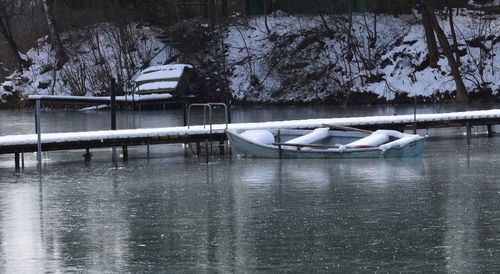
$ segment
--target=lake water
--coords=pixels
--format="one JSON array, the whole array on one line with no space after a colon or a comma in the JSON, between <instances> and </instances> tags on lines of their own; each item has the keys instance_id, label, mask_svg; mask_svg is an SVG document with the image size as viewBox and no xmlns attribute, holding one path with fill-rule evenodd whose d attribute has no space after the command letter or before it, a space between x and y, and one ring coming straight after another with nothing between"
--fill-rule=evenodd
<instances>
[{"instance_id":1,"label":"lake water","mask_svg":"<svg viewBox=\"0 0 500 274\"><path fill-rule=\"evenodd\" d=\"M210 165L186 152L178 145L153 146L150 159L146 158L145 147L131 148L129 162L119 161L115 167L108 149L94 151L93 162L83 163L82 151L45 153L43 176L38 176L34 154L26 155L26 169L15 173L12 155L0 156L0 272L13 273L70 272L165 272L170 273L239 272L328 272L414 272L427 273L500 272L500 138L473 138L469 147L464 137L428 139L423 156L413 159L292 160L239 159L236 155L211 158ZM260 108L234 108L233 122L245 122L289 119L402 114L413 113L409 107L264 107ZM85 113L70 111L45 111L42 118L42 132L51 132L105 129L109 127L109 112ZM181 110L118 113L118 128L161 127L182 124ZM0 111L0 135L32 133L34 129L32 112ZM456 111L453 106L421 106L418 113ZM431 131L430 136L462 134L463 129ZM496 106L475 106L471 108L492 108Z\"/></svg>"}]
</instances>

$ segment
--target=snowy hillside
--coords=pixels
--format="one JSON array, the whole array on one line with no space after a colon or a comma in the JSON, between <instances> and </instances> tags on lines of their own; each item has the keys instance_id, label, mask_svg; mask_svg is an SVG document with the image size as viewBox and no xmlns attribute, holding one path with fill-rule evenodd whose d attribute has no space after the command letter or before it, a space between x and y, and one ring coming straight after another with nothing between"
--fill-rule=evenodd
<instances>
[{"instance_id":1,"label":"snowy hillside","mask_svg":"<svg viewBox=\"0 0 500 274\"><path fill-rule=\"evenodd\" d=\"M157 32L149 27L134 25L119 26L108 24L102 24L82 30L64 34L65 49L70 60L66 63L62 69L57 71L53 69L54 54L47 37L40 39L36 48L31 49L26 55L32 62L31 66L20 73L15 73L2 86L9 91L18 91L25 95L35 94L46 95L57 95L94 96L105 95L109 92L110 80L111 75L120 82L130 78L144 66L163 64L168 56L172 51L156 38Z\"/></svg>"},{"instance_id":2,"label":"snowy hillside","mask_svg":"<svg viewBox=\"0 0 500 274\"><path fill-rule=\"evenodd\" d=\"M389 100L393 99L397 93L406 93L411 96L435 96L454 91L455 87L446 58L441 54L438 69L426 67L426 45L423 27L418 22L418 15L409 15L397 17L382 15L378 16L375 37L374 16L359 14L354 17L354 41L357 45L352 61L347 60L347 48L346 36L341 33L347 28L347 21L336 18L304 17L268 17L269 34L266 29L264 18L256 18L234 25L229 29L226 41L229 45L228 61L233 69L230 78L231 88L235 99L260 102L299 101L312 101L339 98L346 100L353 91L374 93ZM458 34L459 48L463 53L461 59L461 68L465 83L470 92L481 88L490 88L497 94L500 88L500 44L500 17L479 17L463 11L454 18ZM447 34L450 35L450 28L447 21L443 21L442 26ZM375 100L378 96L370 96Z\"/></svg>"},{"instance_id":3,"label":"snowy hillside","mask_svg":"<svg viewBox=\"0 0 500 274\"><path fill-rule=\"evenodd\" d=\"M186 60L192 63L199 76L197 82L215 84L198 87L208 94L207 100L217 100L216 92L227 91L234 102L261 103L306 102L326 101L338 103L367 104L415 96L427 97L426 101L453 100L454 82L445 56L441 54L437 68L429 68L425 36L418 14L402 15L398 17L387 15L356 14L353 19L353 36L350 48L347 42L348 19L344 16L289 16L281 11L274 16L264 17L245 19L239 18L229 24L222 35L211 35L206 25L196 25L189 34L184 29L178 36L182 39L180 43L175 43L176 49L166 45L156 38L160 30L140 25L119 26L110 24L102 24L62 35L70 61L60 70L56 72L52 67L54 56L47 38L39 39L37 47L25 54L33 62L30 68L20 73L16 73L0 87L3 100L15 91L24 95L28 94L106 95L109 89L109 77L114 77L120 82L134 77L141 68ZM479 16L474 12L461 10L454 15L462 75L469 92L496 96L500 95L500 19L498 15ZM189 47L189 40L202 32L213 41L198 45L193 56L184 56L182 47ZM220 59L214 58L212 47L220 47L219 37L223 37L224 50ZM441 16L442 27L452 43L449 21Z\"/></svg>"}]
</instances>

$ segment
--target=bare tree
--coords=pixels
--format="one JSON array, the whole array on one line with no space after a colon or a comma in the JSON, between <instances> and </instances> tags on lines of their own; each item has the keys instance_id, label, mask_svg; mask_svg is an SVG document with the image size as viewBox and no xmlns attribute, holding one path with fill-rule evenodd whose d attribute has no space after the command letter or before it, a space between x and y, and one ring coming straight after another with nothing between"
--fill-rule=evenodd
<instances>
[{"instance_id":1,"label":"bare tree","mask_svg":"<svg viewBox=\"0 0 500 274\"><path fill-rule=\"evenodd\" d=\"M55 63L55 69L60 69L67 62L68 58L66 54L59 34L54 16L52 11L51 4L51 0L42 0L42 2L45 14L50 36L55 52L55 56L56 60Z\"/></svg>"},{"instance_id":2,"label":"bare tree","mask_svg":"<svg viewBox=\"0 0 500 274\"><path fill-rule=\"evenodd\" d=\"M268 11L267 6L267 0L263 0L264 16L264 21L267 33L268 34L272 33L271 32L268 22L268 18L267 15Z\"/></svg>"},{"instance_id":3,"label":"bare tree","mask_svg":"<svg viewBox=\"0 0 500 274\"><path fill-rule=\"evenodd\" d=\"M347 51L348 49L347 55L347 59L349 62L352 61L353 57L352 40L353 17L352 4L352 0L349 0L348 3L348 21L347 40Z\"/></svg>"},{"instance_id":4,"label":"bare tree","mask_svg":"<svg viewBox=\"0 0 500 274\"><path fill-rule=\"evenodd\" d=\"M422 0L420 7L420 9L422 16L422 23L425 31L428 54L429 66L436 69L439 58L439 53L432 23L431 15L426 7L432 7L432 2L429 0Z\"/></svg>"},{"instance_id":5,"label":"bare tree","mask_svg":"<svg viewBox=\"0 0 500 274\"><path fill-rule=\"evenodd\" d=\"M468 97L466 89L460 72L458 63L453 54L453 52L446 36L437 19L433 9L431 5L427 2L425 6L428 13L429 14L433 29L437 36L440 45L447 59L456 85L456 101L460 103L464 103L468 102Z\"/></svg>"},{"instance_id":6,"label":"bare tree","mask_svg":"<svg viewBox=\"0 0 500 274\"><path fill-rule=\"evenodd\" d=\"M11 17L15 15L16 11L16 2L11 0L2 0L0 3L0 32L3 36L12 52L17 62L20 69L29 67L30 62L24 58L19 52L18 47L13 35L10 22Z\"/></svg>"},{"instance_id":7,"label":"bare tree","mask_svg":"<svg viewBox=\"0 0 500 274\"><path fill-rule=\"evenodd\" d=\"M452 48L455 54L455 57L458 64L460 67L461 61L460 63L460 59L457 36L456 32L455 27L453 16L453 10L451 6L448 6L448 16L451 33L453 42L453 44Z\"/></svg>"}]
</instances>

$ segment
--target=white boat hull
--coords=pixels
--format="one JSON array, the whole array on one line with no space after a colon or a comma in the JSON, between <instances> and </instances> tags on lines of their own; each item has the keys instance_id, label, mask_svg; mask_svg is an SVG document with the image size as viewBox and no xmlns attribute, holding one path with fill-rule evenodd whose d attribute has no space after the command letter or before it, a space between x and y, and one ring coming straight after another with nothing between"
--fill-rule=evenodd
<instances>
[{"instance_id":1,"label":"white boat hull","mask_svg":"<svg viewBox=\"0 0 500 274\"><path fill-rule=\"evenodd\" d=\"M240 132L228 130L227 135L233 149L240 155L245 157L268 158L372 158L389 157L393 158L404 157L416 157L420 155L423 150L423 138L414 141L401 147L396 147L385 150L380 149L379 147L359 148L339 148L319 149L315 148L299 149L283 145L279 146L270 144L261 144L247 139L241 136ZM330 135L333 137L339 137L346 140L346 142L362 138L366 136L366 134L355 132L331 131Z\"/></svg>"}]
</instances>

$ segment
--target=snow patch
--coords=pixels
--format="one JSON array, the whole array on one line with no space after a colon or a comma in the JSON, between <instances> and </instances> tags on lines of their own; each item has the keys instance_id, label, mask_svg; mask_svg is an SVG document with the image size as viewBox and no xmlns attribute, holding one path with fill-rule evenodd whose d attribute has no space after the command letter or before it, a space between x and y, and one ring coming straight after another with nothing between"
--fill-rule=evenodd
<instances>
[{"instance_id":1,"label":"snow patch","mask_svg":"<svg viewBox=\"0 0 500 274\"><path fill-rule=\"evenodd\" d=\"M317 128L311 132L302 136L292 139L284 143L289 144L294 144L303 145L312 144L317 142L327 137L328 136L329 128ZM297 150L299 149L299 147L285 146L283 147L285 148Z\"/></svg>"}]
</instances>

